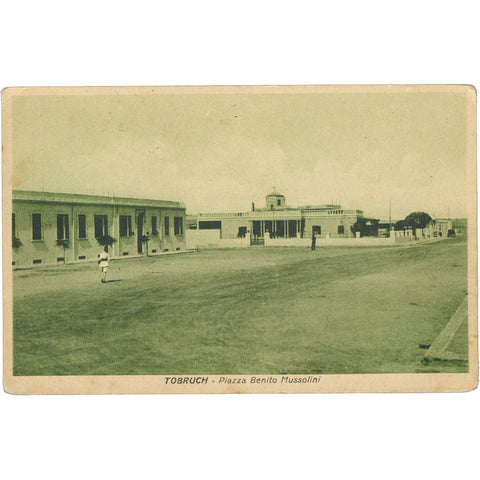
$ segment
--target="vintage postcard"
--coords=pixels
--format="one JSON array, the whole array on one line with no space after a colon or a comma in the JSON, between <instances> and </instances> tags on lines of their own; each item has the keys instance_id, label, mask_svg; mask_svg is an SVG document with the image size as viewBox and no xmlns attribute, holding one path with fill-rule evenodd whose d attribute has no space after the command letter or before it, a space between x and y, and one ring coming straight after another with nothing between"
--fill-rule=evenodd
<instances>
[{"instance_id":1,"label":"vintage postcard","mask_svg":"<svg viewBox=\"0 0 480 480\"><path fill-rule=\"evenodd\" d=\"M478 380L476 130L476 88L464 85L424 85L420 86L299 86L8 88L2 92L4 336L4 389L15 394L408 392L445 392L474 390Z\"/></svg>"}]
</instances>

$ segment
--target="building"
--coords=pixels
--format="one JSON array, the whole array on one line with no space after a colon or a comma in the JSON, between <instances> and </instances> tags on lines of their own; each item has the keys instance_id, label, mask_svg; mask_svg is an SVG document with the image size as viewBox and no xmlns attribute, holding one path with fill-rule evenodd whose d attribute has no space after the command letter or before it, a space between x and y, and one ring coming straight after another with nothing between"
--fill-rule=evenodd
<instances>
[{"instance_id":1,"label":"building","mask_svg":"<svg viewBox=\"0 0 480 480\"><path fill-rule=\"evenodd\" d=\"M12 231L13 265L22 267L27 266L93 260L97 258L102 248L97 242L98 238L108 235L116 239L109 252L111 258L119 257L157 254L185 249L184 225L185 221L185 206L180 202L141 199L26 191L13 191L12 212Z\"/></svg>"},{"instance_id":2,"label":"building","mask_svg":"<svg viewBox=\"0 0 480 480\"><path fill-rule=\"evenodd\" d=\"M428 224L425 230L429 231L431 234L431 236L438 237L447 237L452 230L453 232L452 225L452 221L449 219L434 219Z\"/></svg>"},{"instance_id":3,"label":"building","mask_svg":"<svg viewBox=\"0 0 480 480\"><path fill-rule=\"evenodd\" d=\"M314 233L319 238L351 238L355 236L351 228L364 213L360 210L345 210L339 205L312 205L297 207L290 207L286 205L285 196L278 192L274 191L266 196L266 208L256 208L253 203L251 212L237 213L206 213L197 215L197 230L219 230L221 239L243 238L249 232L252 244L263 244L266 234L271 238L303 238Z\"/></svg>"}]
</instances>

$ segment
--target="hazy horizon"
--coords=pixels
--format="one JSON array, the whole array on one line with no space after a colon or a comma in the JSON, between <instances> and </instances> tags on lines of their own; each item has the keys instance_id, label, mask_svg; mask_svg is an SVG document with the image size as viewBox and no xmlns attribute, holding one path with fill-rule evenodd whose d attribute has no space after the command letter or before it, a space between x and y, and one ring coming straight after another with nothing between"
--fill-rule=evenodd
<instances>
[{"instance_id":1,"label":"hazy horizon","mask_svg":"<svg viewBox=\"0 0 480 480\"><path fill-rule=\"evenodd\" d=\"M458 93L380 93L202 94L124 95L57 95L13 97L13 189L173 200L185 202L187 213L250 211L252 202L259 208L265 206L265 196L275 189L286 196L287 206L337 203L346 208L363 210L366 216L387 219L391 201L393 218L399 219L414 211L425 211L433 217L467 218L466 157L466 96Z\"/></svg>"}]
</instances>

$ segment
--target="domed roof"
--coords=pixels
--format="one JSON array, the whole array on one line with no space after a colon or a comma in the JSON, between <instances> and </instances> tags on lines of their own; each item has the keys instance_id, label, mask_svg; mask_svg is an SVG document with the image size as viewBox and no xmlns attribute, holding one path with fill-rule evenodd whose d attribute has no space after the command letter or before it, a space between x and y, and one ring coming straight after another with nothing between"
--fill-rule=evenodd
<instances>
[{"instance_id":1,"label":"domed roof","mask_svg":"<svg viewBox=\"0 0 480 480\"><path fill-rule=\"evenodd\" d=\"M284 195L274 190L273 192L267 195L267 197L273 196L280 197L284 197Z\"/></svg>"}]
</instances>

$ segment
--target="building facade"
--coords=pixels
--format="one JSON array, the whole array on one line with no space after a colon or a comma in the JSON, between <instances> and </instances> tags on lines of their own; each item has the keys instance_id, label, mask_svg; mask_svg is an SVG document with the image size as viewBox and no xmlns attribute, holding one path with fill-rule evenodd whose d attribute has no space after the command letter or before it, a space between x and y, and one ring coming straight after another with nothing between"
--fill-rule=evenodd
<instances>
[{"instance_id":1,"label":"building facade","mask_svg":"<svg viewBox=\"0 0 480 480\"><path fill-rule=\"evenodd\" d=\"M263 244L264 239L267 235L271 238L302 238L314 234L320 238L354 238L351 228L364 213L360 210L346 210L337 205L324 205L295 207L287 207L285 200L285 196L275 191L266 196L266 208L256 208L253 203L251 212L231 213L204 213L197 216L196 229L201 230L219 230L221 239L242 238L249 232L253 244Z\"/></svg>"},{"instance_id":2,"label":"building facade","mask_svg":"<svg viewBox=\"0 0 480 480\"><path fill-rule=\"evenodd\" d=\"M13 265L19 267L95 260L102 249L97 240L108 235L116 240L109 249L110 257L117 258L129 256L152 255L185 249L185 206L178 202L130 198L24 191L13 191L12 212L12 229Z\"/></svg>"}]
</instances>

